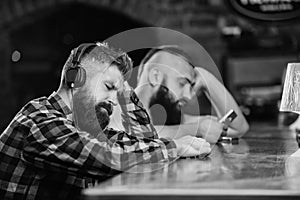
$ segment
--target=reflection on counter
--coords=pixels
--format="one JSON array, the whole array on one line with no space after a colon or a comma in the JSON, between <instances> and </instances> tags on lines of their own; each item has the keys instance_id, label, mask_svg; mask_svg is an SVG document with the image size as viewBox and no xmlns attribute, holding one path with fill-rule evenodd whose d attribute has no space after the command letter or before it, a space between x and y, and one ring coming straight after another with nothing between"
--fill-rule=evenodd
<instances>
[{"instance_id":1,"label":"reflection on counter","mask_svg":"<svg viewBox=\"0 0 300 200\"><path fill-rule=\"evenodd\" d=\"M105 188L111 186L115 188L131 187L136 188L147 188L149 183L153 187L158 188L162 187L175 188L241 188L257 189L266 188L279 189L287 186L282 184L282 180L288 184L290 180L289 176L296 176L300 175L298 169L299 159L295 160L289 157L297 147L290 136L286 135L284 131L269 131L264 130L264 132L259 132L248 134L252 136L244 139L240 139L238 144L222 143L214 146L211 155L207 158L202 160L196 159L180 159L170 164L164 163L156 163L136 166L124 173L100 185ZM272 139L265 137L269 137L272 135L276 137ZM267 181L273 183L265 185ZM254 136L260 134L260 138Z\"/></svg>"}]
</instances>

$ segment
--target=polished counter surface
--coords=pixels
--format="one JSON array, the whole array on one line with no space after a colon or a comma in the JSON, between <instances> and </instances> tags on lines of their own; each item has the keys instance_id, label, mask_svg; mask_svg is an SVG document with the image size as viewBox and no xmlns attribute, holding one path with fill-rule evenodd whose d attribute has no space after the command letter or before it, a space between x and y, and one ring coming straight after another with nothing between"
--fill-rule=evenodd
<instances>
[{"instance_id":1,"label":"polished counter surface","mask_svg":"<svg viewBox=\"0 0 300 200\"><path fill-rule=\"evenodd\" d=\"M171 163L160 163L139 165L92 188L83 191L84 199L142 199L167 199L165 198L175 199L216 199L300 199L300 154L298 151L298 145L295 139L295 133L285 128L280 128L275 125L265 124L257 124L251 126L250 130L237 144L223 143L214 146L211 155L204 159L179 159Z\"/></svg>"}]
</instances>

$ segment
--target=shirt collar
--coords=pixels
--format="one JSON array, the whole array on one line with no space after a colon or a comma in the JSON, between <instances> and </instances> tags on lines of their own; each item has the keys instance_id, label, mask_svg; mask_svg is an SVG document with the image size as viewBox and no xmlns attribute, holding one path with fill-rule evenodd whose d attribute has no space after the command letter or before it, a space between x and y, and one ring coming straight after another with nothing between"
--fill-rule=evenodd
<instances>
[{"instance_id":1,"label":"shirt collar","mask_svg":"<svg viewBox=\"0 0 300 200\"><path fill-rule=\"evenodd\" d=\"M73 121L72 112L70 109L65 103L59 94L56 93L58 92L53 92L48 98L48 100L55 109L61 112L65 115L68 120Z\"/></svg>"}]
</instances>

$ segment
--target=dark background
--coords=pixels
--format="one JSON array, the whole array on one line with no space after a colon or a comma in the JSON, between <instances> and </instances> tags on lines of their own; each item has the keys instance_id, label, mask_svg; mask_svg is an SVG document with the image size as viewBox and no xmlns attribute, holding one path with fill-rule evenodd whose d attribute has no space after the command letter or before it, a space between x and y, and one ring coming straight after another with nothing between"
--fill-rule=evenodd
<instances>
[{"instance_id":1,"label":"dark background","mask_svg":"<svg viewBox=\"0 0 300 200\"><path fill-rule=\"evenodd\" d=\"M261 118L266 119L276 119L278 112L278 101L280 100L282 79L287 62L297 62L299 58L298 45L299 47L300 26L299 19L290 20L282 22L263 22L249 19L237 14L226 5L223 0L151 0L147 1L135 0L17 0L1 0L0 5L0 86L0 132L4 129L15 114L25 103L34 98L48 95L57 89L59 83L61 69L71 50L83 42L101 41L113 35L126 30L139 27L152 26L164 27L179 31L191 37L200 43L209 53L219 68L225 84L230 90L238 101L245 114L250 121ZM129 53L136 65L141 61L147 50L142 50ZM202 106L204 114L207 103L204 99Z\"/></svg>"}]
</instances>

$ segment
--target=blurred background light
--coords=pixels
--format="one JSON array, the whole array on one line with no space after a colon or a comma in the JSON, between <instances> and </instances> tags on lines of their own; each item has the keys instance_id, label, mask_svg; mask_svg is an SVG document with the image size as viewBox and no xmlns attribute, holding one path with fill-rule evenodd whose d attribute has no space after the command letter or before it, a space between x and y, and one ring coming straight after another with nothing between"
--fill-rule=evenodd
<instances>
[{"instance_id":1,"label":"blurred background light","mask_svg":"<svg viewBox=\"0 0 300 200\"><path fill-rule=\"evenodd\" d=\"M11 60L14 62L18 62L21 58L21 53L17 50L13 51L13 52L11 56Z\"/></svg>"}]
</instances>

